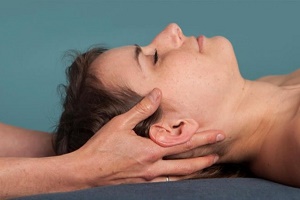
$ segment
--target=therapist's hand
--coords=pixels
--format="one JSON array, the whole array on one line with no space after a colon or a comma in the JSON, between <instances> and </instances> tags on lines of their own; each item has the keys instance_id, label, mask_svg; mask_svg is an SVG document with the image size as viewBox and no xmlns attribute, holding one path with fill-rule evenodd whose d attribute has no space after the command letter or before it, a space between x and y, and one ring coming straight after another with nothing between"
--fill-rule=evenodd
<instances>
[{"instance_id":1,"label":"therapist's hand","mask_svg":"<svg viewBox=\"0 0 300 200\"><path fill-rule=\"evenodd\" d=\"M191 140L186 143L171 147L161 147L148 138L137 136L133 129L138 123L153 114L159 106L161 99L161 90L155 89L134 107L127 112L114 118L97 132L85 145L69 155L77 158L72 160L78 160L74 164L80 177L86 180L86 183L90 186L108 185L126 183L136 183L154 181L166 181L166 177L169 176L171 180L179 180L181 176L191 174L197 171L210 166L216 162L218 156L213 154L201 157L172 160L164 160L163 158L169 155L177 154L191 150L200 146L217 142L217 135L222 132L216 131L211 131L200 134L195 134Z\"/></svg>"}]
</instances>

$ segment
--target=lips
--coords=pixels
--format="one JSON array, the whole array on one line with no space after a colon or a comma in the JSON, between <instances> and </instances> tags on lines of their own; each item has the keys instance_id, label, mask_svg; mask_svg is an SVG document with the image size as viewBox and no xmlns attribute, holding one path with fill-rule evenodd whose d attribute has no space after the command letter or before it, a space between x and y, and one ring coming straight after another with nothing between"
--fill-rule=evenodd
<instances>
[{"instance_id":1,"label":"lips","mask_svg":"<svg viewBox=\"0 0 300 200\"><path fill-rule=\"evenodd\" d=\"M200 35L197 39L198 44L199 48L199 52L202 52L203 48L203 45L205 37L206 36Z\"/></svg>"}]
</instances>

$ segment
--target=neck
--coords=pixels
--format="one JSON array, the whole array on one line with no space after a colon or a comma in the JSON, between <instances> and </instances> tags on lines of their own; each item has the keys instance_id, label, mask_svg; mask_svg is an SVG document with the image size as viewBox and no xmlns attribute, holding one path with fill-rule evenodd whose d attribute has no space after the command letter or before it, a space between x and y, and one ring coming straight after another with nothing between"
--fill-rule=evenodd
<instances>
[{"instance_id":1,"label":"neck","mask_svg":"<svg viewBox=\"0 0 300 200\"><path fill-rule=\"evenodd\" d=\"M280 134L284 130L288 123L294 116L298 109L299 103L300 89L287 89L263 82L246 80L243 88L231 99L234 99L233 104L226 107L222 113L218 113L220 118L211 124L211 127L217 127L224 131L227 136L225 141L219 144L219 152L220 158L219 162L247 163L251 163L259 156L260 150L264 142L274 134Z\"/></svg>"}]
</instances>

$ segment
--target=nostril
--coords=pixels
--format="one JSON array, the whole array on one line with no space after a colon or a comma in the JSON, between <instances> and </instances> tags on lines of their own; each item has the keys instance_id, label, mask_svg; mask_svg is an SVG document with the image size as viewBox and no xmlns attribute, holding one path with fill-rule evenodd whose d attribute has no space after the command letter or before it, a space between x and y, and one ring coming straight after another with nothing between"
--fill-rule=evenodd
<instances>
[{"instance_id":1,"label":"nostril","mask_svg":"<svg viewBox=\"0 0 300 200\"><path fill-rule=\"evenodd\" d=\"M177 29L178 36L181 41L182 39L182 34L183 36L181 28L179 26Z\"/></svg>"}]
</instances>

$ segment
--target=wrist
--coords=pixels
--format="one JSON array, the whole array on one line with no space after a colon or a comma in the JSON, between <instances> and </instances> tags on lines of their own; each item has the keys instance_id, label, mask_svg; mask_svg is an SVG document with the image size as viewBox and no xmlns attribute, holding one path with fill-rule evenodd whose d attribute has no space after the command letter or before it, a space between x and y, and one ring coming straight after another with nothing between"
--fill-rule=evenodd
<instances>
[{"instance_id":1,"label":"wrist","mask_svg":"<svg viewBox=\"0 0 300 200\"><path fill-rule=\"evenodd\" d=\"M98 153L96 158L89 150L90 149L81 148L71 153L62 155L63 159L62 158L63 162L67 161L67 163L63 163L64 167L63 170L67 177L64 177L71 182L70 188L71 186L77 189L81 189L94 187L103 185L107 185L111 184L108 179L111 178L111 168L112 166L108 164L110 162L106 158L105 154L100 154Z\"/></svg>"},{"instance_id":2,"label":"wrist","mask_svg":"<svg viewBox=\"0 0 300 200\"><path fill-rule=\"evenodd\" d=\"M73 190L77 190L87 188L93 187L94 186L90 177L89 176L89 167L86 161L86 158L82 159L82 157L78 156L78 154L74 152L70 153L55 157L57 158L56 163L57 161L57 169L57 173L61 175L60 181L64 184L62 187L69 191Z\"/></svg>"}]
</instances>

